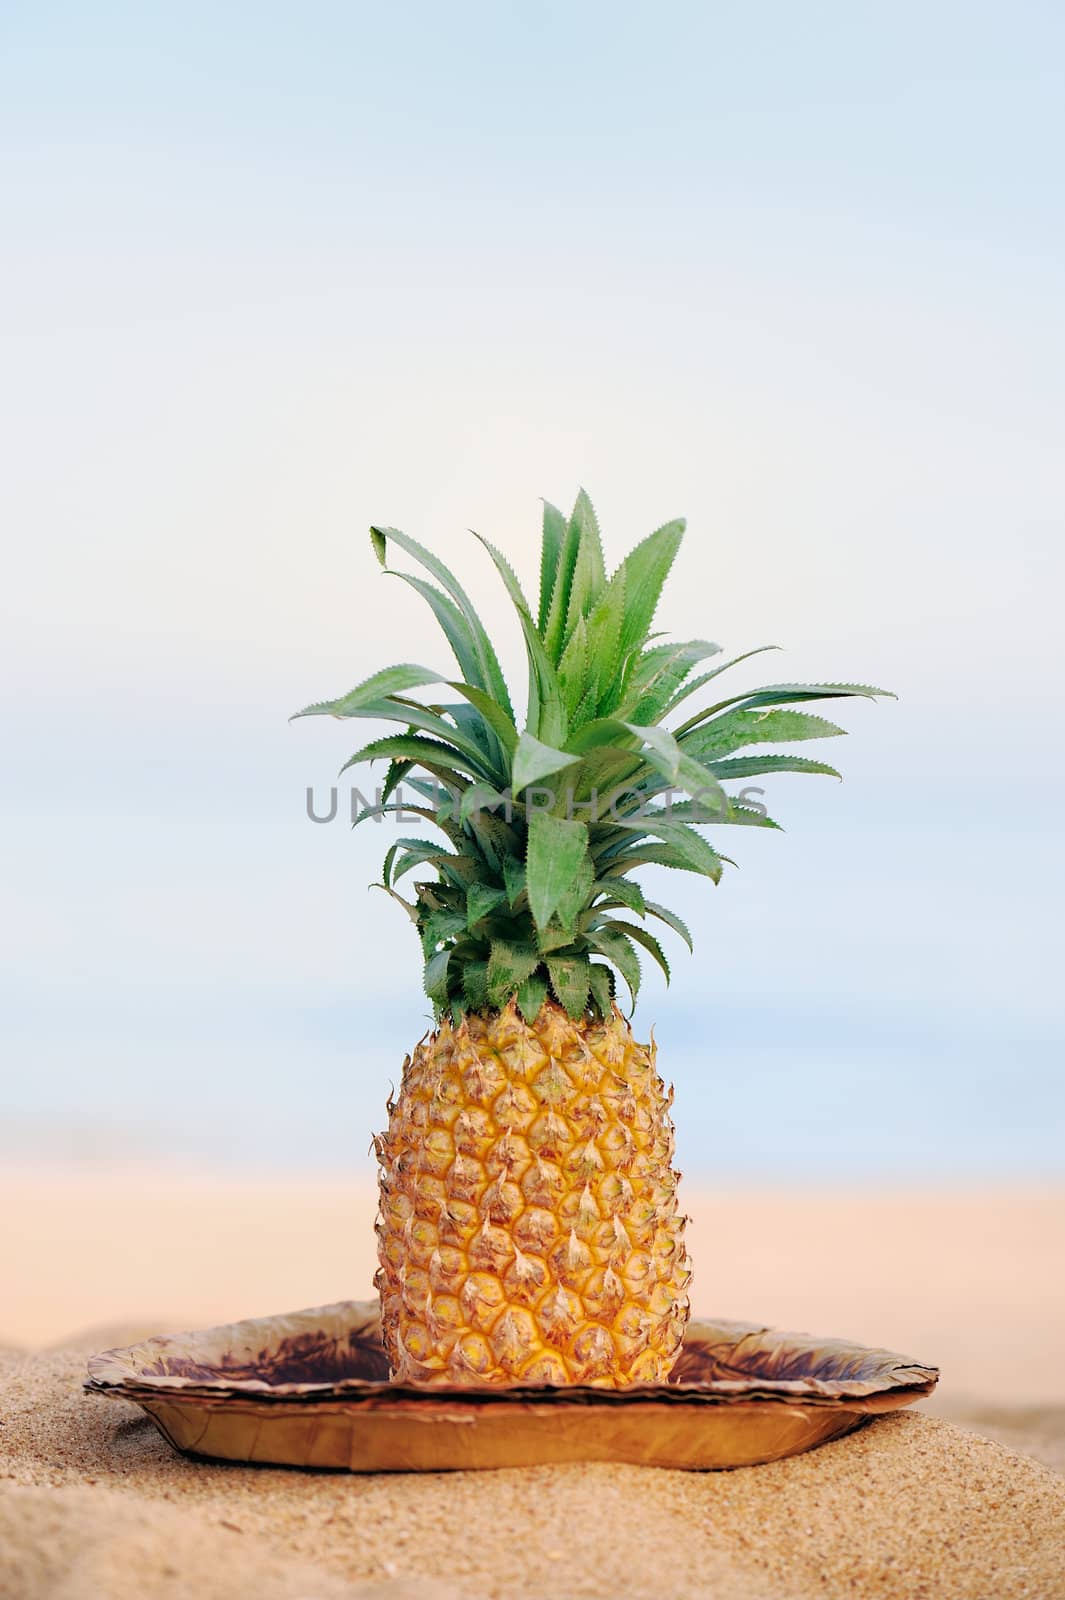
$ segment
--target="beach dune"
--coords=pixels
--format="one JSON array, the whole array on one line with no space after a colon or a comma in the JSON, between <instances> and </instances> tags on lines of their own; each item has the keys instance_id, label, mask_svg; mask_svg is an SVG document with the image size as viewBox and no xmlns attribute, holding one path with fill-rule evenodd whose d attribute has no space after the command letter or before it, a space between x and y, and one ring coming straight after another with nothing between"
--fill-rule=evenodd
<instances>
[{"instance_id":1,"label":"beach dune","mask_svg":"<svg viewBox=\"0 0 1065 1600\"><path fill-rule=\"evenodd\" d=\"M154 1171L25 1171L0 1180L4 1227L0 1273L0 1597L12 1600L358 1600L563 1596L736 1600L854 1599L1047 1600L1065 1593L1065 1480L1050 1467L1063 1460L1062 1289L1050 1268L1061 1239L1063 1195L1049 1190L946 1192L687 1192L699 1309L879 1343L944 1367L940 1414L899 1412L803 1457L731 1473L686 1473L595 1464L480 1473L374 1476L314 1474L196 1462L177 1456L135 1407L82 1393L86 1354L153 1333L369 1293L373 1189L357 1182L228 1180Z\"/></svg>"},{"instance_id":2,"label":"beach dune","mask_svg":"<svg viewBox=\"0 0 1065 1600\"><path fill-rule=\"evenodd\" d=\"M1061 1554L1065 1523L1065 1480L1042 1465L942 1420L908 1413L886 1416L846 1439L788 1461L730 1473L689 1473L598 1465L448 1474L365 1476L218 1465L179 1458L133 1406L80 1393L84 1352L67 1350L4 1362L4 1480L0 1485L1 1592L7 1600L253 1600L414 1600L567 1596L735 1600L805 1600L809 1597L970 1600L1046 1600L1064 1593Z\"/></svg>"}]
</instances>

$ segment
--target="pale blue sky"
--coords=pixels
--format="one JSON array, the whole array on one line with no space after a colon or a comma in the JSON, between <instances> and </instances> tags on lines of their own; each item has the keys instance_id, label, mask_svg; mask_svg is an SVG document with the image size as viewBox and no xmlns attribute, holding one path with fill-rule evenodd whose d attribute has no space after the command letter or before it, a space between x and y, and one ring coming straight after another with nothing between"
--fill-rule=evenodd
<instances>
[{"instance_id":1,"label":"pale blue sky","mask_svg":"<svg viewBox=\"0 0 1065 1600\"><path fill-rule=\"evenodd\" d=\"M529 571L540 494L566 502L586 482L614 555L669 515L687 513L691 529L662 618L678 635L789 647L768 675L864 677L899 689L900 703L846 712L856 736L833 749L849 781L778 780L772 796L788 835L739 841L740 872L720 890L670 883L698 937L668 993L649 975L639 1014L676 1082L682 1165L705 1176L1039 1175L1060 1165L1063 1114L1060 991L1063 426L1062 10L1053 6L700 6L54 6L0 11L0 177L4 198L0 485L5 921L0 999L7 1151L63 1149L88 1127L104 1148L171 1151L217 1162L360 1165L387 1086L422 1025L416 947L402 916L365 891L381 856L380 832L313 827L301 817L305 784L328 785L351 743L342 727L285 723L286 713L396 659L446 662L415 601L379 578L363 531L372 519L400 524L461 566L488 615L510 626L493 574L465 530L476 525Z\"/></svg>"}]
</instances>

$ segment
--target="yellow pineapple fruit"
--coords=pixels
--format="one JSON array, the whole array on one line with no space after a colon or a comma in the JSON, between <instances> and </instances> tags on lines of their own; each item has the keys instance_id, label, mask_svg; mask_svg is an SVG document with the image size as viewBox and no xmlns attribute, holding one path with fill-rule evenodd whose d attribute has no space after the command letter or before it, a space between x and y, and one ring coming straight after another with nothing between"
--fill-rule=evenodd
<instances>
[{"instance_id":1,"label":"yellow pineapple fruit","mask_svg":"<svg viewBox=\"0 0 1065 1600\"><path fill-rule=\"evenodd\" d=\"M616 1008L604 1019L572 1020L550 999L527 1025L512 1000L500 1013L467 1016L457 1028L447 1020L408 1057L387 1133L380 1137L379 1289L385 1342L397 1380L432 1383L586 1383L609 1386L665 1382L679 1348L688 1314L688 1269L676 1191L668 1094L655 1070L654 1049L638 1044Z\"/></svg>"},{"instance_id":2,"label":"yellow pineapple fruit","mask_svg":"<svg viewBox=\"0 0 1065 1600\"><path fill-rule=\"evenodd\" d=\"M616 1004L615 972L636 1000L642 949L669 975L668 962L646 919L661 921L692 945L681 918L644 894L632 871L658 865L720 879L724 861L697 829L721 825L776 826L760 806L726 791L726 782L785 770L838 774L824 763L784 754L736 755L747 748L839 734L844 730L800 708L804 702L884 692L854 684L784 684L733 694L667 728L676 707L734 663L691 674L720 648L704 640L651 643L651 623L685 524L670 522L639 544L608 579L595 514L583 490L569 519L545 505L538 612L535 617L507 560L483 539L517 612L530 667L525 727L520 731L494 648L463 587L432 553L395 528L370 530L382 565L390 542L414 558L436 582L400 572L429 603L458 662L458 679L410 663L384 669L341 698L298 713L396 721L405 731L364 744L345 765L385 758L391 763L376 800L356 820L403 811L439 828L446 843L399 836L386 852L381 887L404 907L418 931L436 1026L407 1060L387 1131L375 1141L380 1165L379 1272L384 1336L395 1375L405 1382L444 1384L592 1384L617 1388L666 1381L685 1330L688 1277L667 1094L656 1071L654 1047L638 1044ZM408 691L445 681L459 701L423 704ZM407 899L396 885L417 867L433 872Z\"/></svg>"}]
</instances>

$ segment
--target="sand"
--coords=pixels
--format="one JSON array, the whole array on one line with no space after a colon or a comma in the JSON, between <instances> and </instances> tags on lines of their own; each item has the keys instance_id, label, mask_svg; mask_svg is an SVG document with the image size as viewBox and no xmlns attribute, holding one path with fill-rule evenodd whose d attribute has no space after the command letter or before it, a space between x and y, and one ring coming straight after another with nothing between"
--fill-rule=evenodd
<instances>
[{"instance_id":1,"label":"sand","mask_svg":"<svg viewBox=\"0 0 1065 1600\"><path fill-rule=\"evenodd\" d=\"M1065 1480L1049 1468L1065 1465L1065 1386L1060 1366L1065 1305L1051 1262L1061 1257L1061 1192L688 1194L704 1308L887 1344L947 1369L939 1415L905 1411L800 1458L733 1473L693 1474L598 1465L450 1475L335 1476L195 1463L176 1456L136 1408L82 1393L85 1354L157 1331L366 1293L371 1262L366 1231L373 1198L363 1186L338 1183L222 1183L185 1174L20 1173L0 1181L0 1339L13 1346L59 1340L60 1349L0 1353L0 1600L446 1600L525 1596L740 1600L861 1600L1045 1600L1065 1595ZM76 1324L101 1324L72 1339Z\"/></svg>"},{"instance_id":2,"label":"sand","mask_svg":"<svg viewBox=\"0 0 1065 1600\"><path fill-rule=\"evenodd\" d=\"M1044 1600L1064 1593L1065 1480L1034 1461L937 1418L905 1413L884 1418L846 1439L789 1461L732 1473L699 1474L597 1465L480 1473L359 1477L196 1463L176 1456L134 1406L82 1394L83 1351L70 1350L3 1361L3 1455L0 1470L0 1592L6 1600L181 1600L193 1595L228 1600L379 1600L554 1596L807 1600L807 1596L964 1600Z\"/></svg>"}]
</instances>

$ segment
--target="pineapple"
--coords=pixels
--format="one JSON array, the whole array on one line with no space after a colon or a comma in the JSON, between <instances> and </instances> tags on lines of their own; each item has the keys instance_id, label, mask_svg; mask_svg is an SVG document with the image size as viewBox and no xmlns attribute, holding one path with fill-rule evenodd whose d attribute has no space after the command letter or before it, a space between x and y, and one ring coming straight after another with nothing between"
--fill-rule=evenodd
<instances>
[{"instance_id":1,"label":"pineapple","mask_svg":"<svg viewBox=\"0 0 1065 1600\"><path fill-rule=\"evenodd\" d=\"M777 827L761 808L725 788L732 781L783 771L839 775L823 762L754 748L842 734L842 728L801 708L808 702L885 692L857 684L778 684L721 698L666 728L682 703L757 650L695 672L721 648L705 640L670 643L650 631L661 590L681 543L684 522L669 522L636 546L608 579L593 505L582 490L569 518L545 504L537 612L503 554L482 538L517 612L529 665L525 726L519 727L493 645L459 581L430 551L394 528L370 530L382 566L391 543L435 579L398 572L428 602L459 665L455 678L409 663L384 669L342 697L296 714L395 721L404 731L365 743L340 770L378 758L390 762L382 786L356 820L402 811L438 828L445 843L401 835L386 851L381 887L406 910L419 936L435 1025L406 1060L386 1131L374 1140L379 1164L378 1273L384 1339L396 1381L442 1385L585 1384L614 1388L667 1381L688 1317L688 1267L673 1158L672 1096L657 1073L654 1044L638 1043L617 1002L619 976L635 1005L643 951L669 976L667 957L647 922L653 918L692 944L681 917L643 893L632 873L644 865L661 865L719 880L726 861L698 830L708 825ZM409 692L444 682L458 700L419 702ZM418 869L432 875L401 893L401 880Z\"/></svg>"}]
</instances>

